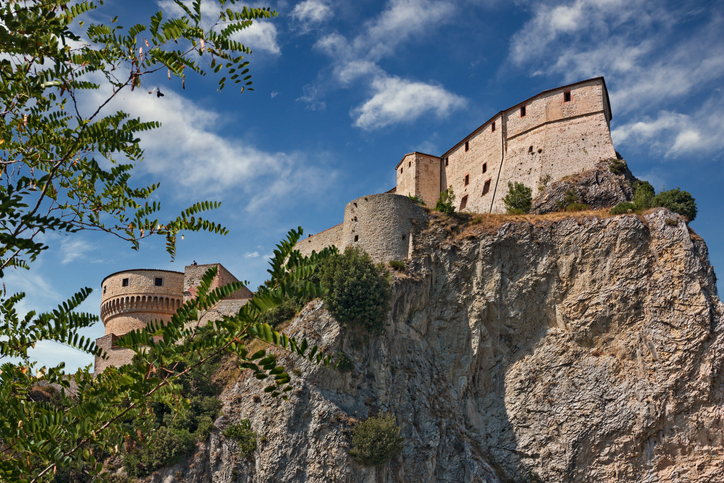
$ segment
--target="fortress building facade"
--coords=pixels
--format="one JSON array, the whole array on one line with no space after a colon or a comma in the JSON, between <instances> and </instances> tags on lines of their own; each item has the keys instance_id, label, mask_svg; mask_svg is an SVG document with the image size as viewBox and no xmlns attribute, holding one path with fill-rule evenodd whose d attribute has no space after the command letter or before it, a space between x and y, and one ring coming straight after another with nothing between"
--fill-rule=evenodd
<instances>
[{"instance_id":1,"label":"fortress building facade","mask_svg":"<svg viewBox=\"0 0 724 483\"><path fill-rule=\"evenodd\" d=\"M533 197L547 181L554 181L581 171L592 169L598 162L616 157L610 133L611 110L604 77L599 77L545 91L495 115L439 157L416 152L405 155L396 167L397 174L396 193L403 195L420 195L427 206L434 206L441 191L451 186L455 194L458 211L469 211L479 213L500 213L505 211L503 200L508 190L508 182L520 182L533 189Z\"/></svg>"},{"instance_id":2,"label":"fortress building facade","mask_svg":"<svg viewBox=\"0 0 724 483\"><path fill-rule=\"evenodd\" d=\"M408 196L420 196L427 207L434 207L442 191L451 186L456 197L456 210L478 213L501 213L505 211L503 200L508 191L508 182L519 182L532 189L534 198L547 183L583 171L594 169L598 162L617 157L610 134L611 112L607 89L603 76L545 91L495 115L440 156L415 152L405 155L396 167L396 187L387 193L362 197L347 204L343 223L299 242L296 246L305 256L332 244L340 249L359 245L377 261L403 260L411 251L414 224L425 216L425 211L409 200Z\"/></svg>"},{"instance_id":3,"label":"fortress building facade","mask_svg":"<svg viewBox=\"0 0 724 483\"><path fill-rule=\"evenodd\" d=\"M96 340L96 345L105 351L107 358L96 357L93 371L97 374L110 366L119 366L130 363L135 351L115 346L115 341L121 336L133 330L141 329L154 320L168 322L183 302L195 296L203 274L213 266L217 266L217 274L210 288L213 289L238 280L220 264L187 265L184 272L148 269L126 270L109 275L102 281L101 318L105 328L105 335ZM251 298L252 292L244 287L206 313L198 323L202 324L210 320L238 312L239 308Z\"/></svg>"}]
</instances>

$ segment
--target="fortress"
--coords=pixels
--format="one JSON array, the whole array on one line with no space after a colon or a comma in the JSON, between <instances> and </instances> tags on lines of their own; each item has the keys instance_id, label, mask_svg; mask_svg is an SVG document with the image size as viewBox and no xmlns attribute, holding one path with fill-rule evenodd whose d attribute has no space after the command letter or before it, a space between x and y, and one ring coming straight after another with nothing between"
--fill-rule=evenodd
<instances>
[{"instance_id":1,"label":"fortress","mask_svg":"<svg viewBox=\"0 0 724 483\"><path fill-rule=\"evenodd\" d=\"M422 226L427 214L426 210L410 200L408 196L419 196L428 207L433 207L443 190L451 186L458 202L457 210L478 213L502 213L509 182L520 182L531 188L534 198L545 183L594 168L598 162L617 157L610 135L611 111L607 89L603 76L545 91L495 115L440 156L414 152L405 155L395 168L397 175L396 187L384 194L369 195L349 202L345 207L343 223L298 242L297 247L305 256L332 245L342 249L355 245L368 252L375 261L404 260L411 255L416 228ZM213 265L190 265L183 273L148 269L121 271L108 276L102 282L101 318L105 326L105 335L96 342L108 355L107 359L96 358L95 372L130 362L134 351L113 347L114 339L132 330L142 328L151 320L168 321L182 302L193 296L204 272ZM222 302L198 323L236 312L253 294L245 288ZM214 263L219 269L212 288L237 280L222 265Z\"/></svg>"}]
</instances>

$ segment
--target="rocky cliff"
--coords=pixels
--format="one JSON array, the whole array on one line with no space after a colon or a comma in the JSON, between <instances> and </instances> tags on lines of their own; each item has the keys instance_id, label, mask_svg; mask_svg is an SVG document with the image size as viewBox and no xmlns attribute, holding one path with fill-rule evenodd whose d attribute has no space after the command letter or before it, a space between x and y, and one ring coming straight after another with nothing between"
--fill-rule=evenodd
<instances>
[{"instance_id":1,"label":"rocky cliff","mask_svg":"<svg viewBox=\"0 0 724 483\"><path fill-rule=\"evenodd\" d=\"M704 243L679 216L660 208L647 214L611 217L602 212L569 216L505 217L492 215L463 220L433 215L425 232L416 237L413 256L404 273L395 277L386 336L372 337L339 325L318 301L310 303L286 330L311 339L330 352L344 349L356 366L349 374L317 367L290 356L280 361L300 375L289 403L265 396L260 382L245 376L229 384L224 394L224 415L216 424L221 428L247 417L259 435L259 447L249 458L239 457L235 442L217 432L187 460L152 477L154 481L221 482L471 482L528 481L572 482L583 481L712 482L724 479L724 341L723 306L717 296L714 275ZM379 469L358 466L348 455L350 431L357 420L382 411L393 412L406 440L403 454Z\"/></svg>"}]
</instances>

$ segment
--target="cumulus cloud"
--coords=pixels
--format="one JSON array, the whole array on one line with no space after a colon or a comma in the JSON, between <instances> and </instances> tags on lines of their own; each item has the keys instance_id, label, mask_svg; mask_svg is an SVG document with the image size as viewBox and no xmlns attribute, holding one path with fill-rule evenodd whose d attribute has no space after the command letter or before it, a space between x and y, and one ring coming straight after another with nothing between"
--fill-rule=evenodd
<instances>
[{"instance_id":1,"label":"cumulus cloud","mask_svg":"<svg viewBox=\"0 0 724 483\"><path fill-rule=\"evenodd\" d=\"M296 5L290 15L296 22L296 26L304 33L308 32L314 27L330 19L334 16L334 12L327 2L319 0L306 0Z\"/></svg>"},{"instance_id":2,"label":"cumulus cloud","mask_svg":"<svg viewBox=\"0 0 724 483\"><path fill-rule=\"evenodd\" d=\"M64 238L61 242L61 254L62 258L61 263L66 264L85 258L87 254L95 249L93 245L78 237L74 237L70 238Z\"/></svg>"},{"instance_id":3,"label":"cumulus cloud","mask_svg":"<svg viewBox=\"0 0 724 483\"><path fill-rule=\"evenodd\" d=\"M378 77L372 83L373 96L361 105L353 110L351 114L355 120L354 125L366 130L378 129L394 123L409 122L416 119L426 112L431 112L439 117L443 117L451 111L464 105L464 99L451 93L440 86L405 80L398 77Z\"/></svg>"},{"instance_id":4,"label":"cumulus cloud","mask_svg":"<svg viewBox=\"0 0 724 483\"><path fill-rule=\"evenodd\" d=\"M347 37L337 32L326 33L317 40L315 48L329 56L332 62L332 82L336 87L349 88L355 83L364 82L369 88L370 97L350 113L356 126L366 130L371 130L402 122L412 122L424 114L430 112L439 117L443 117L464 106L461 98L433 82L426 83L404 79L389 74L378 65L380 60L394 55L402 44L418 38L453 21L457 8L452 0L390 0L380 14L364 24L356 36ZM318 86L305 86L305 95L297 99L308 103L312 107L322 104L323 90Z\"/></svg>"}]
</instances>

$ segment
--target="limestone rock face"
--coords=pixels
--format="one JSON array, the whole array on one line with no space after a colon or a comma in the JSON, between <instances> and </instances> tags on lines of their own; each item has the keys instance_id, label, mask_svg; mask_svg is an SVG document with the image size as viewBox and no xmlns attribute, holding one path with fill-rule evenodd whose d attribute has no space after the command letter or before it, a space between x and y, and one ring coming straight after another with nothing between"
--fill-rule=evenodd
<instances>
[{"instance_id":1,"label":"limestone rock face","mask_svg":"<svg viewBox=\"0 0 724 483\"><path fill-rule=\"evenodd\" d=\"M418 238L405 273L395 278L386 335L376 338L339 325L317 300L308 305L286 331L309 338L329 352L343 350L356 365L349 374L318 367L289 355L279 360L300 374L289 402L264 396L262 383L245 375L230 385L223 395L225 416L216 423L221 428L247 417L260 436L258 450L247 458L239 456L235 442L216 432L189 460L155 475L154 481L219 482L489 482L520 481L534 474L549 482L716 482L724 475L724 306L717 297L714 275L704 242L690 231L682 218L662 208L644 216L624 216L510 223L497 227L468 226L463 230L433 220L424 235ZM404 452L381 468L361 467L348 456L351 430L357 420L379 412L393 412L406 440Z\"/></svg>"},{"instance_id":2,"label":"limestone rock face","mask_svg":"<svg viewBox=\"0 0 724 483\"><path fill-rule=\"evenodd\" d=\"M586 171L551 183L534 199L530 213L540 214L559 211L566 206L566 198L570 196L569 192L576 195L580 203L588 204L590 209L594 210L613 207L619 203L631 201L633 197L632 184L636 179L631 173L624 161L622 161L621 174L614 174L610 169L611 161L602 161L597 165L595 170Z\"/></svg>"}]
</instances>

